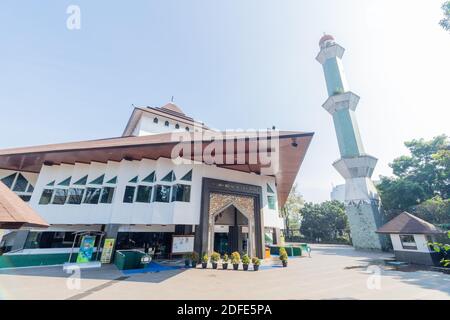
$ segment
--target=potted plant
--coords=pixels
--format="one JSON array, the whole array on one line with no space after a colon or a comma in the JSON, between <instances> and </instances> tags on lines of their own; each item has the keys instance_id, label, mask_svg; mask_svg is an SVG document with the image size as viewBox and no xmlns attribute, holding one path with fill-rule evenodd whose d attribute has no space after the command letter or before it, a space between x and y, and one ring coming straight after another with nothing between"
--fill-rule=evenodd
<instances>
[{"instance_id":1,"label":"potted plant","mask_svg":"<svg viewBox=\"0 0 450 320\"><path fill-rule=\"evenodd\" d=\"M252 260L253 267L254 271L258 271L259 269L260 263L261 265L261 260L257 257L253 257Z\"/></svg>"},{"instance_id":2,"label":"potted plant","mask_svg":"<svg viewBox=\"0 0 450 320\"><path fill-rule=\"evenodd\" d=\"M217 269L218 263L218 262L220 259L220 254L216 252L213 252L211 255L211 260L213 269Z\"/></svg>"},{"instance_id":3,"label":"potted plant","mask_svg":"<svg viewBox=\"0 0 450 320\"><path fill-rule=\"evenodd\" d=\"M191 264L191 258L192 254L190 253L186 254L183 255L183 256L185 264L185 268L188 268Z\"/></svg>"},{"instance_id":4,"label":"potted plant","mask_svg":"<svg viewBox=\"0 0 450 320\"><path fill-rule=\"evenodd\" d=\"M240 256L239 252L233 252L231 255L231 262L233 266L234 271L235 270L238 270L240 262Z\"/></svg>"},{"instance_id":5,"label":"potted plant","mask_svg":"<svg viewBox=\"0 0 450 320\"><path fill-rule=\"evenodd\" d=\"M247 271L250 263L250 257L246 254L244 254L242 258L243 270L246 271Z\"/></svg>"},{"instance_id":6,"label":"potted plant","mask_svg":"<svg viewBox=\"0 0 450 320\"><path fill-rule=\"evenodd\" d=\"M279 259L281 260L283 267L287 267L288 263L288 256L286 251L285 248L280 248L279 253Z\"/></svg>"},{"instance_id":7,"label":"potted plant","mask_svg":"<svg viewBox=\"0 0 450 320\"><path fill-rule=\"evenodd\" d=\"M208 254L206 253L204 253L202 257L202 268L205 269L206 269L208 264L209 258Z\"/></svg>"},{"instance_id":8,"label":"potted plant","mask_svg":"<svg viewBox=\"0 0 450 320\"><path fill-rule=\"evenodd\" d=\"M227 254L224 254L222 258L222 266L225 271L228 267L229 258Z\"/></svg>"},{"instance_id":9,"label":"potted plant","mask_svg":"<svg viewBox=\"0 0 450 320\"><path fill-rule=\"evenodd\" d=\"M199 261L199 256L197 252L192 252L191 255L191 265L193 268L197 268L196 267Z\"/></svg>"}]
</instances>

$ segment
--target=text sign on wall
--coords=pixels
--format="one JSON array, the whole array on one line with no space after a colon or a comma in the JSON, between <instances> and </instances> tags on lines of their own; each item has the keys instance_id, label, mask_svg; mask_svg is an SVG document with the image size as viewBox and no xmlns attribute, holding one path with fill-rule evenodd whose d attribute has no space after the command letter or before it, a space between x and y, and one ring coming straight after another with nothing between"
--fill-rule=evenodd
<instances>
[{"instance_id":1,"label":"text sign on wall","mask_svg":"<svg viewBox=\"0 0 450 320\"><path fill-rule=\"evenodd\" d=\"M194 236L173 236L172 247L172 254L177 254L190 253L194 251Z\"/></svg>"},{"instance_id":2,"label":"text sign on wall","mask_svg":"<svg viewBox=\"0 0 450 320\"><path fill-rule=\"evenodd\" d=\"M101 263L110 263L114 246L115 241L116 240L112 238L110 239L105 239L101 256Z\"/></svg>"}]
</instances>

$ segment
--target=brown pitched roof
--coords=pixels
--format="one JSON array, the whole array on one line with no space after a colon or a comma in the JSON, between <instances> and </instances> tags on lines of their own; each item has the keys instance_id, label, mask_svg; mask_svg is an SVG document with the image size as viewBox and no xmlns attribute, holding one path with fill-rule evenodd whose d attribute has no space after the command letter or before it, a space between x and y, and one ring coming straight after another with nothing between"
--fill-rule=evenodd
<instances>
[{"instance_id":1,"label":"brown pitched roof","mask_svg":"<svg viewBox=\"0 0 450 320\"><path fill-rule=\"evenodd\" d=\"M378 229L376 233L389 234L439 234L444 233L444 231L430 223L411 214L407 212L403 212L393 219Z\"/></svg>"},{"instance_id":2,"label":"brown pitched roof","mask_svg":"<svg viewBox=\"0 0 450 320\"><path fill-rule=\"evenodd\" d=\"M203 153L205 149L212 141L206 137L193 132L174 133L166 133L135 137L134 136L48 145L0 150L0 168L18 171L39 172L43 164L56 165L63 163L69 164L97 162L118 161L125 159L139 160L144 159L172 158L172 148L180 142L176 138L182 137L183 144L199 143L203 149L191 148L191 152L182 155L183 158L204 162L208 160L203 158ZM224 139L222 153L227 154L227 141L236 140L245 141L245 163L239 163L240 158L234 149L234 164L214 164L218 167L249 173L263 174L276 177L278 196L280 207L284 204L292 187L314 133L307 133L295 131L279 131L279 165L267 170L267 166L258 159L257 164L250 161L251 155L255 154L255 144L250 142L257 140L270 140L265 137L258 136L258 132L221 132Z\"/></svg>"},{"instance_id":3,"label":"brown pitched roof","mask_svg":"<svg viewBox=\"0 0 450 320\"><path fill-rule=\"evenodd\" d=\"M27 204L21 199L5 185L0 181L0 229L18 229L22 227L48 227L49 225Z\"/></svg>"}]
</instances>

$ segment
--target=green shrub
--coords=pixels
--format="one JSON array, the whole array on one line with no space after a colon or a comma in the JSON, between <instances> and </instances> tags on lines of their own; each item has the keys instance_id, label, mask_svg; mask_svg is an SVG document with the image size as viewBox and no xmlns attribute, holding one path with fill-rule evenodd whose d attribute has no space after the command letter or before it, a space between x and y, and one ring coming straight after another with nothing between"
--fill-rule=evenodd
<instances>
[{"instance_id":1,"label":"green shrub","mask_svg":"<svg viewBox=\"0 0 450 320\"><path fill-rule=\"evenodd\" d=\"M233 252L231 255L231 263L234 264L239 264L241 259L240 256L239 252Z\"/></svg>"},{"instance_id":2,"label":"green shrub","mask_svg":"<svg viewBox=\"0 0 450 320\"><path fill-rule=\"evenodd\" d=\"M253 257L252 260L252 264L255 265L259 266L261 264L261 260L257 257Z\"/></svg>"},{"instance_id":3,"label":"green shrub","mask_svg":"<svg viewBox=\"0 0 450 320\"><path fill-rule=\"evenodd\" d=\"M217 263L220 259L220 254L216 252L213 252L211 255L211 262Z\"/></svg>"},{"instance_id":4,"label":"green shrub","mask_svg":"<svg viewBox=\"0 0 450 320\"><path fill-rule=\"evenodd\" d=\"M244 254L242 258L242 263L246 265L250 264L250 259L248 255L246 254Z\"/></svg>"},{"instance_id":5,"label":"green shrub","mask_svg":"<svg viewBox=\"0 0 450 320\"><path fill-rule=\"evenodd\" d=\"M194 262L198 262L199 260L199 254L196 252L192 252L190 255L190 259Z\"/></svg>"},{"instance_id":6,"label":"green shrub","mask_svg":"<svg viewBox=\"0 0 450 320\"><path fill-rule=\"evenodd\" d=\"M287 261L288 259L288 255L285 248L283 248L283 247L279 249L279 259L282 261Z\"/></svg>"},{"instance_id":7,"label":"green shrub","mask_svg":"<svg viewBox=\"0 0 450 320\"><path fill-rule=\"evenodd\" d=\"M209 257L207 253L204 253L202 257L202 263L208 263L209 259Z\"/></svg>"},{"instance_id":8,"label":"green shrub","mask_svg":"<svg viewBox=\"0 0 450 320\"><path fill-rule=\"evenodd\" d=\"M224 254L222 258L223 263L228 263L229 260L229 256L226 254Z\"/></svg>"}]
</instances>

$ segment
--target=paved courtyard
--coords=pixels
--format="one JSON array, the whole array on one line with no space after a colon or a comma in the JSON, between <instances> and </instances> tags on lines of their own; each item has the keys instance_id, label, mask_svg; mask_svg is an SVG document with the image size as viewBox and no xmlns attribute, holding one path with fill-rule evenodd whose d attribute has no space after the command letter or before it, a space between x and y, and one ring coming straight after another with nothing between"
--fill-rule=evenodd
<instances>
[{"instance_id":1,"label":"paved courtyard","mask_svg":"<svg viewBox=\"0 0 450 320\"><path fill-rule=\"evenodd\" d=\"M385 266L379 261L392 256L388 254L358 252L347 246L321 245L313 245L312 257L294 258L289 260L289 267L285 269L278 266L278 262L266 262L259 272L255 272L191 269L181 269L162 271L155 273L123 273L110 264L99 269L81 270L81 287L77 288L77 281L62 271L62 267L48 267L0 270L0 299L424 299L450 299L450 275L429 271L399 271Z\"/></svg>"}]
</instances>

